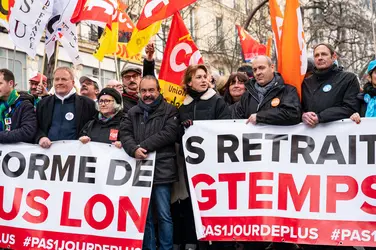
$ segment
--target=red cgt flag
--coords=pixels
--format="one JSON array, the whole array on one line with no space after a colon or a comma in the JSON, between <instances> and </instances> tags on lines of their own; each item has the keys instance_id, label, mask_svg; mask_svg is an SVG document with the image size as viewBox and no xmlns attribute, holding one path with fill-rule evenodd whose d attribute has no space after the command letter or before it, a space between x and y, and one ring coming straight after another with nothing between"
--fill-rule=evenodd
<instances>
[{"instance_id":1,"label":"red cgt flag","mask_svg":"<svg viewBox=\"0 0 376 250\"><path fill-rule=\"evenodd\" d=\"M137 24L137 29L142 30L149 26L153 23L167 18L180 10L193 3L198 0L147 0L147 1L141 13L139 20Z\"/></svg>"},{"instance_id":2,"label":"red cgt flag","mask_svg":"<svg viewBox=\"0 0 376 250\"><path fill-rule=\"evenodd\" d=\"M202 64L203 60L201 55L182 19L180 13L176 12L173 18L164 54L159 76L160 84L164 98L170 103L179 106L185 98L185 94L181 85L182 79L185 71L189 65L198 64Z\"/></svg>"},{"instance_id":3,"label":"red cgt flag","mask_svg":"<svg viewBox=\"0 0 376 250\"><path fill-rule=\"evenodd\" d=\"M259 43L254 39L253 39L251 35L243 29L240 25L236 25L238 32L239 37L241 44L242 49L244 58L246 62L250 62L253 58L259 55L266 55L266 51L267 49L265 45Z\"/></svg>"},{"instance_id":4,"label":"red cgt flag","mask_svg":"<svg viewBox=\"0 0 376 250\"><path fill-rule=\"evenodd\" d=\"M110 28L113 19L113 15L117 8L111 0L79 0L77 4L74 12L71 19L71 23L75 23L86 20L99 22L109 26Z\"/></svg>"}]
</instances>

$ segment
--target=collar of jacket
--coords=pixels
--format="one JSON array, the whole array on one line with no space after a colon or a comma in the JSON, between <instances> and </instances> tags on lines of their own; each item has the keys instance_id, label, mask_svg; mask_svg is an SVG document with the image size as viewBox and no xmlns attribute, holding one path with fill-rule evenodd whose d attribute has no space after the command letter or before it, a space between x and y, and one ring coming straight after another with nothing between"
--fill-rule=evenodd
<instances>
[{"instance_id":1,"label":"collar of jacket","mask_svg":"<svg viewBox=\"0 0 376 250\"><path fill-rule=\"evenodd\" d=\"M65 96L61 96L55 93L55 96L63 102L70 97L76 93L76 89L73 87L71 91Z\"/></svg>"},{"instance_id":2,"label":"collar of jacket","mask_svg":"<svg viewBox=\"0 0 376 250\"><path fill-rule=\"evenodd\" d=\"M274 73L275 77L275 81L274 86L270 89L268 93L272 91L276 88L279 88L284 87L284 81L280 73L275 72L277 73ZM245 86L248 91L253 91L251 92L257 93L256 89L255 89L254 85L256 82L257 81L253 78L254 79L249 80Z\"/></svg>"},{"instance_id":3,"label":"collar of jacket","mask_svg":"<svg viewBox=\"0 0 376 250\"><path fill-rule=\"evenodd\" d=\"M326 80L328 79L338 72L343 71L343 67L339 66L338 66L335 64L332 65L332 66L327 69L323 70L319 70L315 67L313 72L314 72L313 76L314 74L316 76L318 80Z\"/></svg>"},{"instance_id":4,"label":"collar of jacket","mask_svg":"<svg viewBox=\"0 0 376 250\"><path fill-rule=\"evenodd\" d=\"M208 100L214 96L216 95L216 91L211 88L209 88L207 92L199 98L201 99L199 100ZM185 99L184 100L183 104L186 105L188 105L193 102L194 99L189 95L187 94Z\"/></svg>"}]
</instances>

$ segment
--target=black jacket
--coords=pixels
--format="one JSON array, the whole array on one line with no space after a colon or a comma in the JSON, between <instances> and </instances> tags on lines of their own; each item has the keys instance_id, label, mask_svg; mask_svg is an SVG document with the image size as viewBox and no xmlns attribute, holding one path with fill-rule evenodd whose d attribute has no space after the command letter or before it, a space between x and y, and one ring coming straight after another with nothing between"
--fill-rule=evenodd
<instances>
[{"instance_id":1,"label":"black jacket","mask_svg":"<svg viewBox=\"0 0 376 250\"><path fill-rule=\"evenodd\" d=\"M130 109L137 105L138 101L138 96L134 96L132 97L128 96L125 94L124 93L122 97L123 103L123 110L126 115ZM145 59L144 58L143 65L143 76L150 75L155 76L155 72L154 74L155 68L155 61L148 61Z\"/></svg>"},{"instance_id":2,"label":"black jacket","mask_svg":"<svg viewBox=\"0 0 376 250\"><path fill-rule=\"evenodd\" d=\"M12 110L11 121L11 131L4 131L6 130L0 132L0 143L15 143L19 142L32 143L34 138L37 131L37 120L33 104L34 99L32 96L25 93L20 93L19 99L11 106Z\"/></svg>"},{"instance_id":3,"label":"black jacket","mask_svg":"<svg viewBox=\"0 0 376 250\"><path fill-rule=\"evenodd\" d=\"M190 96L187 94L185 99L183 103L179 109L180 121L190 120L208 120L227 119L231 119L231 113L229 108L225 101L218 95L216 93L213 89L209 89L206 93L200 97L200 100L196 101Z\"/></svg>"},{"instance_id":4,"label":"black jacket","mask_svg":"<svg viewBox=\"0 0 376 250\"><path fill-rule=\"evenodd\" d=\"M55 95L52 95L43 99L38 103L36 113L37 113L37 117L39 129L35 139L36 143L39 143L39 140L43 137L47 137L52 121L55 99ZM95 108L95 102L92 100L84 96L80 96L75 93L75 105L76 115L75 113L76 120L77 140L79 135L79 134L82 129L86 123L92 119L92 118L97 112Z\"/></svg>"},{"instance_id":5,"label":"black jacket","mask_svg":"<svg viewBox=\"0 0 376 250\"><path fill-rule=\"evenodd\" d=\"M243 95L238 103L236 103L233 109L233 119L248 119L252 114L257 113L256 119L257 123L261 123L275 125L292 125L300 123L301 119L301 104L295 87L284 83L283 79L279 73L275 73L276 81L274 85L266 94L264 99L260 104L258 94L254 86L256 80L252 79L246 85L246 91Z\"/></svg>"},{"instance_id":6,"label":"black jacket","mask_svg":"<svg viewBox=\"0 0 376 250\"><path fill-rule=\"evenodd\" d=\"M335 65L325 72L314 71L313 75L305 79L302 86L302 104L303 112L315 112L318 116L320 123L324 123L349 118L354 113L359 111L359 103L357 99L357 95L360 91L360 88L358 80L355 74L343 71L343 67L338 67Z\"/></svg>"},{"instance_id":7,"label":"black jacket","mask_svg":"<svg viewBox=\"0 0 376 250\"><path fill-rule=\"evenodd\" d=\"M179 123L177 109L163 100L156 110L151 114L145 123L143 111L138 105L134 107L129 111L127 116L121 124L120 129L120 139L125 150L130 156L134 157L137 149L141 147L150 152L156 151L156 156L154 180L154 184L164 184L174 182L178 180L176 161L175 142L177 138Z\"/></svg>"},{"instance_id":8,"label":"black jacket","mask_svg":"<svg viewBox=\"0 0 376 250\"><path fill-rule=\"evenodd\" d=\"M90 121L85 125L80 134L79 137L83 136L87 136L91 138L91 141L98 142L100 142L110 144L116 141L119 141L119 132L120 124L121 122L124 117L124 113L120 110L113 118L107 122L106 122L99 120L98 115L95 115L93 120ZM116 139L114 136L117 134ZM112 132L114 134L109 134Z\"/></svg>"}]
</instances>

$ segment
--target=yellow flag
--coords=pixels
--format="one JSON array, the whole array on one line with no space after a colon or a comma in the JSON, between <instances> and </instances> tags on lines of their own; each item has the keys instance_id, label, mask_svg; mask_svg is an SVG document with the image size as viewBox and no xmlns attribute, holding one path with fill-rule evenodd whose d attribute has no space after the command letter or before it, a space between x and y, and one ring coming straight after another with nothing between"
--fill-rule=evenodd
<instances>
[{"instance_id":1,"label":"yellow flag","mask_svg":"<svg viewBox=\"0 0 376 250\"><path fill-rule=\"evenodd\" d=\"M100 61L102 61L105 55L109 55L110 54L112 55L117 52L118 37L119 23L117 22L113 22L112 25L112 30L107 27L106 27L99 41L98 47L93 55L96 58Z\"/></svg>"},{"instance_id":2,"label":"yellow flag","mask_svg":"<svg viewBox=\"0 0 376 250\"><path fill-rule=\"evenodd\" d=\"M8 23L9 5L9 0L0 0L0 17L1 23L5 25L6 24Z\"/></svg>"},{"instance_id":3,"label":"yellow flag","mask_svg":"<svg viewBox=\"0 0 376 250\"><path fill-rule=\"evenodd\" d=\"M143 30L139 30L136 28L133 30L131 38L127 46L128 54L129 57L132 57L140 53L144 47L148 44L151 37L157 34L161 26L162 21L158 21L147 27L147 28Z\"/></svg>"}]
</instances>

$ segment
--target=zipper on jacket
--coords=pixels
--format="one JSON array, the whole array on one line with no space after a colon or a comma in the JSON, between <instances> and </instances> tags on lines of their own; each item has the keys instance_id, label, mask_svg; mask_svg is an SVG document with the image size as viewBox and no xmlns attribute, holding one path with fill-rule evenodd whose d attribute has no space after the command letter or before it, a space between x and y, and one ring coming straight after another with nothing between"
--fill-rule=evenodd
<instances>
[{"instance_id":1,"label":"zipper on jacket","mask_svg":"<svg viewBox=\"0 0 376 250\"><path fill-rule=\"evenodd\" d=\"M196 120L196 101L195 101L193 113L193 120Z\"/></svg>"}]
</instances>

